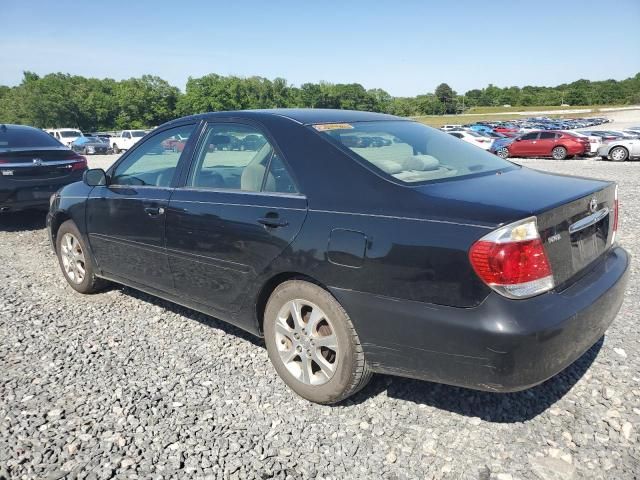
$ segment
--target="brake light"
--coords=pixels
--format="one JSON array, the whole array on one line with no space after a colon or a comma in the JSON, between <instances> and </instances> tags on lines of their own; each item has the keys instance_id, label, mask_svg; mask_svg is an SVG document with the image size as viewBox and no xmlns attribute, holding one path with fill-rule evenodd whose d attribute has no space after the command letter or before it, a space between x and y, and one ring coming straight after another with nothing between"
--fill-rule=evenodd
<instances>
[{"instance_id":1,"label":"brake light","mask_svg":"<svg viewBox=\"0 0 640 480\"><path fill-rule=\"evenodd\" d=\"M618 186L617 184L615 188L614 201L614 215L613 224L612 243L612 245L615 241L618 228L619 216L619 209L618 190Z\"/></svg>"},{"instance_id":2,"label":"brake light","mask_svg":"<svg viewBox=\"0 0 640 480\"><path fill-rule=\"evenodd\" d=\"M500 228L483 237L472 245L469 252L470 262L476 273L487 285L500 294L509 298L517 299L528 298L546 292L554 287L554 281L550 265L537 229L536 217L531 217Z\"/></svg>"},{"instance_id":3,"label":"brake light","mask_svg":"<svg viewBox=\"0 0 640 480\"><path fill-rule=\"evenodd\" d=\"M87 161L85 157L83 156L78 156L73 158L78 160L74 163L72 165L71 171L74 171L83 170L87 168Z\"/></svg>"}]
</instances>

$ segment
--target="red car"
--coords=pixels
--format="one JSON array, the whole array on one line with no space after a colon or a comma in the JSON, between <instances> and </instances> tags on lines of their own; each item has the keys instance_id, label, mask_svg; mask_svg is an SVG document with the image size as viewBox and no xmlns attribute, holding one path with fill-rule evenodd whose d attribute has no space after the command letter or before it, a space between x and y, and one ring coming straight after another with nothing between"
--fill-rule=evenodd
<instances>
[{"instance_id":1,"label":"red car","mask_svg":"<svg viewBox=\"0 0 640 480\"><path fill-rule=\"evenodd\" d=\"M512 142L504 147L495 152L497 155L503 158L512 157L552 157L553 159L560 160L577 155L583 155L591 150L588 138L579 137L569 132L553 131L536 131L527 133L517 138Z\"/></svg>"},{"instance_id":2,"label":"red car","mask_svg":"<svg viewBox=\"0 0 640 480\"><path fill-rule=\"evenodd\" d=\"M493 128L494 132L506 134L511 133L517 133L519 130L519 128L512 126L503 125Z\"/></svg>"}]
</instances>

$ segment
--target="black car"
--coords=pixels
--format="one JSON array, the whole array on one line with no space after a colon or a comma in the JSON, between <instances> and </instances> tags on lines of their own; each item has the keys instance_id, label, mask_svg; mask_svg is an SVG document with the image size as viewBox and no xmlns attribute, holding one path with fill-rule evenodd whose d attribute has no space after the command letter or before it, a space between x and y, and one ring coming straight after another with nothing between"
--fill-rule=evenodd
<instances>
[{"instance_id":1,"label":"black car","mask_svg":"<svg viewBox=\"0 0 640 480\"><path fill-rule=\"evenodd\" d=\"M7 124L0 124L0 213L33 208L47 208L52 194L61 187L80 180L87 167L86 159L73 151L42 130L28 126Z\"/></svg>"},{"instance_id":2,"label":"black car","mask_svg":"<svg viewBox=\"0 0 640 480\"><path fill-rule=\"evenodd\" d=\"M270 359L285 382L300 395L315 402L334 403L363 387L374 371L499 392L522 390L544 381L574 362L602 336L622 304L629 263L628 253L615 242L618 218L617 186L611 182L544 173L518 166L417 122L388 115L338 110L284 110L209 113L175 120L160 127L124 155L108 171L88 170L83 181L66 187L53 199L48 217L49 233L68 283L84 294L100 289L106 280L125 284L222 319L265 338ZM259 136L259 150L234 151L223 147L250 135ZM188 139L181 153L158 150L164 140L179 134ZM361 137L393 139L388 145L370 146Z\"/></svg>"}]
</instances>

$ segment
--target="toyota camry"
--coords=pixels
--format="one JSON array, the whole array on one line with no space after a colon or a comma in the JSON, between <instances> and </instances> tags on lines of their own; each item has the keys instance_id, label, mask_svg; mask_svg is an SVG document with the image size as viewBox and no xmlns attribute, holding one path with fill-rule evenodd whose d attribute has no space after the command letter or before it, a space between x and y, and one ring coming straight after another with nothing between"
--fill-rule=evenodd
<instances>
[{"instance_id":1,"label":"toyota camry","mask_svg":"<svg viewBox=\"0 0 640 480\"><path fill-rule=\"evenodd\" d=\"M540 383L566 368L603 336L622 304L629 263L628 253L617 244L618 192L613 182L538 172L515 164L417 122L384 114L334 110L277 110L218 112L181 118L158 127L129 150L109 170L88 169L83 180L65 187L52 197L47 222L52 243L67 283L80 293L98 292L108 281L127 285L227 321L265 339L269 357L281 379L300 396L318 403L336 403L362 389L374 371L496 392L518 391ZM163 148L168 140L180 137L185 142L181 150ZM250 143L252 148L233 148Z\"/></svg>"}]
</instances>

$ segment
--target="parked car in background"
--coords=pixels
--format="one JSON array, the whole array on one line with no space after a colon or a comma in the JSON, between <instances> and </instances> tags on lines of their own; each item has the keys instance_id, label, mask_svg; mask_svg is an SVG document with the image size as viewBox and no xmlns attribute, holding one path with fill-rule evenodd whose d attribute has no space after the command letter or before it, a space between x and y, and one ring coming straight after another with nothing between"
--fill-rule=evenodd
<instances>
[{"instance_id":1,"label":"parked car in background","mask_svg":"<svg viewBox=\"0 0 640 480\"><path fill-rule=\"evenodd\" d=\"M602 131L598 130L596 131L582 131L583 134L591 136L596 136L602 139L602 142L608 142L606 141L616 140L624 137L618 133L616 133L609 131Z\"/></svg>"},{"instance_id":2,"label":"parked car in background","mask_svg":"<svg viewBox=\"0 0 640 480\"><path fill-rule=\"evenodd\" d=\"M452 131L454 130L446 132L450 135L460 139L466 142L481 148L487 151L491 146L494 140L481 134L480 133L468 130L468 131L460 130L462 131Z\"/></svg>"},{"instance_id":3,"label":"parked car in background","mask_svg":"<svg viewBox=\"0 0 640 480\"><path fill-rule=\"evenodd\" d=\"M326 404L339 402L364 387L373 372L401 375L494 392L518 391L541 383L570 365L602 337L622 305L629 269L629 255L616 242L618 219L617 186L613 182L545 173L518 166L417 122L389 115L339 110L280 110L209 113L178 119L159 127L107 170L87 170L83 181L64 187L52 200L46 224L65 279L72 288L83 293L95 292L109 279L207 313L264 337L269 357L282 380L303 398ZM263 145L258 151L234 151L210 148L249 135L261 136ZM178 133L189 138L183 153L158 152L162 142ZM353 137L397 138L390 146L351 147Z\"/></svg>"},{"instance_id":4,"label":"parked car in background","mask_svg":"<svg viewBox=\"0 0 640 480\"><path fill-rule=\"evenodd\" d=\"M49 134L57 140L64 145L69 146L78 138L84 136L82 132L78 129L63 128L61 129L48 129L44 131Z\"/></svg>"},{"instance_id":5,"label":"parked car in background","mask_svg":"<svg viewBox=\"0 0 640 480\"><path fill-rule=\"evenodd\" d=\"M75 140L71 145L71 149L76 152L81 153L85 155L98 154L107 154L110 149L109 144L97 137L93 137L83 136Z\"/></svg>"},{"instance_id":6,"label":"parked car in background","mask_svg":"<svg viewBox=\"0 0 640 480\"><path fill-rule=\"evenodd\" d=\"M138 141L146 135L146 132L143 130L123 130L116 135L110 138L110 145L114 153L118 154L119 153L124 150L128 150Z\"/></svg>"},{"instance_id":7,"label":"parked car in background","mask_svg":"<svg viewBox=\"0 0 640 480\"><path fill-rule=\"evenodd\" d=\"M445 131L462 129L463 127L462 125L456 124L449 124L447 125L443 125L441 128L441 130Z\"/></svg>"},{"instance_id":8,"label":"parked car in background","mask_svg":"<svg viewBox=\"0 0 640 480\"><path fill-rule=\"evenodd\" d=\"M593 156L596 155L599 148L602 143L602 138L594 135L589 135L585 132L574 131L570 133L576 136L584 138L589 141L590 147L588 151L585 151L585 155Z\"/></svg>"},{"instance_id":9,"label":"parked car in background","mask_svg":"<svg viewBox=\"0 0 640 480\"><path fill-rule=\"evenodd\" d=\"M511 132L518 132L520 128L516 125L508 124L504 124L502 125L496 126L493 130L496 132L500 133Z\"/></svg>"},{"instance_id":10,"label":"parked car in background","mask_svg":"<svg viewBox=\"0 0 640 480\"><path fill-rule=\"evenodd\" d=\"M503 158L508 158L509 154L506 148L508 145L514 141L514 137L504 137L502 138L498 138L494 139L489 150L490 152L495 154Z\"/></svg>"},{"instance_id":11,"label":"parked car in background","mask_svg":"<svg viewBox=\"0 0 640 480\"><path fill-rule=\"evenodd\" d=\"M540 132L530 132L516 138L512 142L496 152L501 158L512 157L551 157L556 160L561 160L572 157L576 155L582 155L590 151L590 144L587 138L574 135L568 132L554 131L542 131Z\"/></svg>"},{"instance_id":12,"label":"parked car in background","mask_svg":"<svg viewBox=\"0 0 640 480\"><path fill-rule=\"evenodd\" d=\"M60 188L70 183L79 181L87 167L86 159L62 144L50 135L39 129L22 125L0 124L0 213L33 208L48 208L50 196Z\"/></svg>"},{"instance_id":13,"label":"parked car in background","mask_svg":"<svg viewBox=\"0 0 640 480\"><path fill-rule=\"evenodd\" d=\"M604 160L610 160L618 162L622 162L628 160L640 158L640 139L628 139L618 138L620 139L611 140L604 143L598 148L597 155L599 156Z\"/></svg>"},{"instance_id":14,"label":"parked car in background","mask_svg":"<svg viewBox=\"0 0 640 480\"><path fill-rule=\"evenodd\" d=\"M104 141L110 146L110 140L113 135L109 133L103 132L93 132L88 134L88 136L95 137L96 137Z\"/></svg>"}]
</instances>

